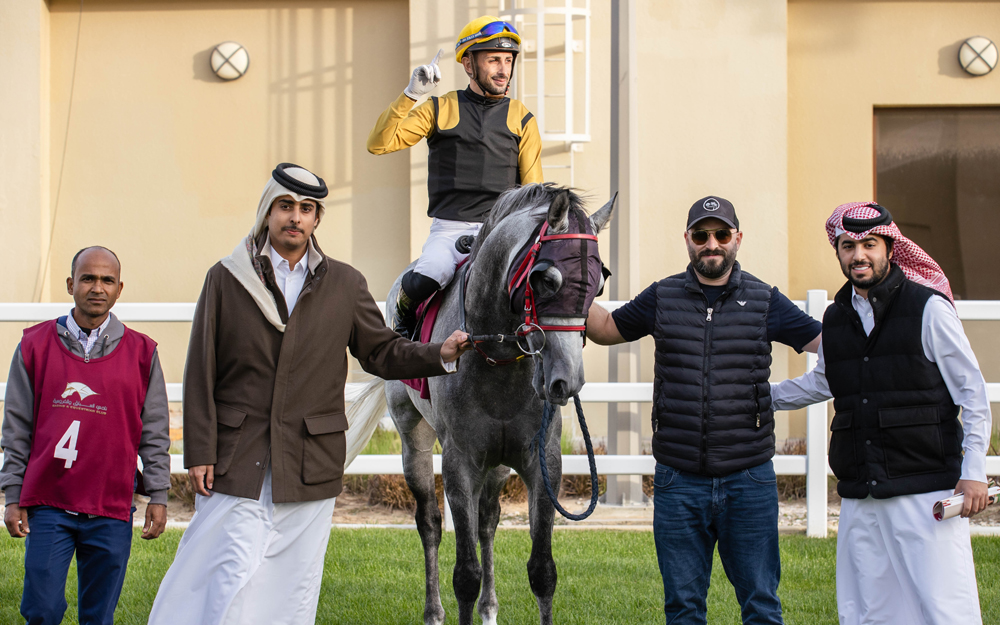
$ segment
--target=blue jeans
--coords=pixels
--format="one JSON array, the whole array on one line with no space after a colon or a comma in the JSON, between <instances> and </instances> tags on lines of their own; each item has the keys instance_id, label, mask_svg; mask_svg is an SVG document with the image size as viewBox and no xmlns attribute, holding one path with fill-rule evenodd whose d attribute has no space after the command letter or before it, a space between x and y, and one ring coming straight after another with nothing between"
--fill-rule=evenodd
<instances>
[{"instance_id":1,"label":"blue jeans","mask_svg":"<svg viewBox=\"0 0 1000 625\"><path fill-rule=\"evenodd\" d=\"M28 507L30 533L26 540L24 588L20 612L29 625L44 625L61 623L66 610L65 589L69 566L75 550L78 564L78 601L80 625L111 625L124 580L132 540L132 523L104 517L91 518L84 514L73 515L62 510L46 506Z\"/></svg>"},{"instance_id":2,"label":"blue jeans","mask_svg":"<svg viewBox=\"0 0 1000 625\"><path fill-rule=\"evenodd\" d=\"M657 462L654 483L654 536L659 566L664 585L666 624L705 624L707 615L706 601L716 543L727 576L735 590L745 625L782 624L781 604L777 594L780 576L780 565L777 522L778 500L775 475L772 461L719 478L715 478L679 471Z\"/></svg>"}]
</instances>

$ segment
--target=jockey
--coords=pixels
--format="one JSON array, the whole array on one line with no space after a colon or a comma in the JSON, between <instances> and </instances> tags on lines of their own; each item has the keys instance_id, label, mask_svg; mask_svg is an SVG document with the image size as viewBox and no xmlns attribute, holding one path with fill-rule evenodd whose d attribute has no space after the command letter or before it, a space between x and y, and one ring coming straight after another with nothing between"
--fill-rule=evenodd
<instances>
[{"instance_id":1,"label":"jockey","mask_svg":"<svg viewBox=\"0 0 1000 625\"><path fill-rule=\"evenodd\" d=\"M465 254L456 248L456 241L464 235L475 235L500 194L516 185L542 182L540 155L541 143L536 121L522 102L506 97L521 39L512 25L491 16L482 16L465 25L457 40L455 57L469 77L469 88L430 98L415 108L416 100L432 91L442 77L437 62L440 52L430 64L417 67L402 94L381 114L368 138L367 147L372 154L385 154L410 147L426 136L429 150L428 170L429 216L433 219L430 234L413 269L404 274L398 294L393 321L395 331L410 337L415 327L417 305L448 284Z\"/></svg>"}]
</instances>

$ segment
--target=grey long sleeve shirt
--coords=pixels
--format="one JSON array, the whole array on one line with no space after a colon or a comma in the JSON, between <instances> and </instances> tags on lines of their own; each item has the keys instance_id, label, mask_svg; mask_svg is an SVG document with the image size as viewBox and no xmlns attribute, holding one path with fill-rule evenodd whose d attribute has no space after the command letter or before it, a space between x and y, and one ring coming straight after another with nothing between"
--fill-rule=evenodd
<instances>
[{"instance_id":1,"label":"grey long sleeve shirt","mask_svg":"<svg viewBox=\"0 0 1000 625\"><path fill-rule=\"evenodd\" d=\"M34 391L26 370L19 345L14 354L7 381L0 446L4 451L4 462L0 474L0 486L3 490L7 504L18 502L25 472L29 459L34 421ZM147 393L141 414L142 428L138 453L143 463L143 482L152 504L166 504L170 484L169 427L169 410L164 378L157 352L154 351ZM91 359L101 358L110 355L119 344L124 334L124 326L112 313L103 334L97 338L90 352ZM57 326L61 340L72 353L84 357L84 348L61 321Z\"/></svg>"}]
</instances>

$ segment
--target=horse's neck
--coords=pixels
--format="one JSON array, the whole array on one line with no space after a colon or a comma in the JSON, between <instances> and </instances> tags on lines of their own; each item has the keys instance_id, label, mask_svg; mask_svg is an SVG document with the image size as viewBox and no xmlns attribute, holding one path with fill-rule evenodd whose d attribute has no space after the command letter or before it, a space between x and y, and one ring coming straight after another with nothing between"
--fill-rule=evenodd
<instances>
[{"instance_id":1,"label":"horse's neck","mask_svg":"<svg viewBox=\"0 0 1000 625\"><path fill-rule=\"evenodd\" d=\"M467 328L478 334L493 333L507 333L511 324L506 279L506 260L479 258L470 269L466 291L466 299L465 303Z\"/></svg>"}]
</instances>

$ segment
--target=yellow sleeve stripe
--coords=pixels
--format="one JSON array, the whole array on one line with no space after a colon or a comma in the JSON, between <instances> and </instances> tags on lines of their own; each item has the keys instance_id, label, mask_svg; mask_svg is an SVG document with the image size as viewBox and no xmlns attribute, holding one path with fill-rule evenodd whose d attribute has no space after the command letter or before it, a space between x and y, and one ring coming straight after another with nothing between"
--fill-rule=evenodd
<instances>
[{"instance_id":1,"label":"yellow sleeve stripe","mask_svg":"<svg viewBox=\"0 0 1000 625\"><path fill-rule=\"evenodd\" d=\"M456 127L459 122L459 106L457 98L457 91L452 91L439 98L434 98L436 110L437 124L437 128L444 130L448 130Z\"/></svg>"},{"instance_id":2,"label":"yellow sleeve stripe","mask_svg":"<svg viewBox=\"0 0 1000 625\"><path fill-rule=\"evenodd\" d=\"M508 110L507 124L510 131L519 137L523 136L524 129L528 122L533 116L532 114L523 103L511 98Z\"/></svg>"}]
</instances>

